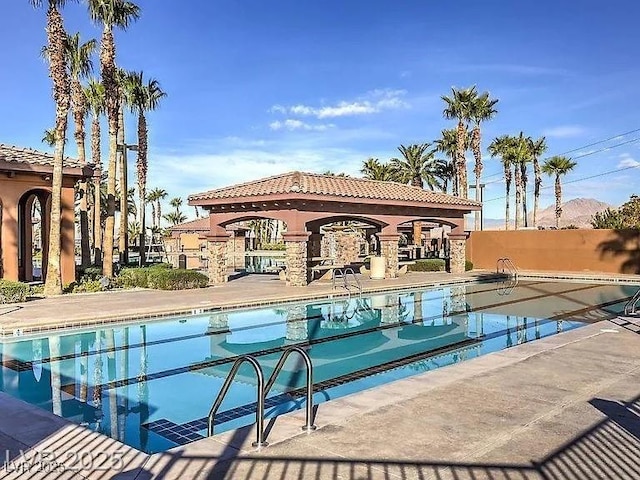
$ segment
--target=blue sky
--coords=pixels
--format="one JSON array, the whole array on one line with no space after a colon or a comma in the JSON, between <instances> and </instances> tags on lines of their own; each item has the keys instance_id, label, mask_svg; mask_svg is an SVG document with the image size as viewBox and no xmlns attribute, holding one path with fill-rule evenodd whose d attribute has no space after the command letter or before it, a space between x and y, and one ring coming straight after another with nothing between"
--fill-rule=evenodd
<instances>
[{"instance_id":1,"label":"blue sky","mask_svg":"<svg viewBox=\"0 0 640 480\"><path fill-rule=\"evenodd\" d=\"M397 155L397 145L434 140L451 123L443 118L441 95L449 93L451 86L465 87L474 84L500 99L498 116L484 128L485 146L492 137L507 133L547 137L550 155L576 149L575 156L640 137L640 131L584 150L587 144L640 128L637 53L640 36L636 23L640 8L633 0L575 0L427 2L423 0L386 1L202 0L138 0L143 16L125 33L117 33L119 65L157 78L169 95L158 111L150 114L150 187L163 186L173 196L182 196L228 184L295 169L319 172L329 170L357 175L362 161L371 156L384 160ZM52 125L54 112L47 69L38 52L46 40L44 11L34 10L27 0L2 1L0 40L5 47L0 52L0 142L42 149L42 131ZM634 142L578 159L578 167L566 179L565 198L590 197L618 205L634 193L639 171L633 168L606 176L569 183L605 171L638 164L640 143ZM498 161L486 158L486 218L503 216L503 185ZM100 32L87 18L85 5L69 3L64 12L67 30L99 39ZM543 190L542 207L553 203L553 188ZM135 125L131 118L127 142L135 143ZM71 141L67 153L76 154Z\"/></svg>"}]
</instances>

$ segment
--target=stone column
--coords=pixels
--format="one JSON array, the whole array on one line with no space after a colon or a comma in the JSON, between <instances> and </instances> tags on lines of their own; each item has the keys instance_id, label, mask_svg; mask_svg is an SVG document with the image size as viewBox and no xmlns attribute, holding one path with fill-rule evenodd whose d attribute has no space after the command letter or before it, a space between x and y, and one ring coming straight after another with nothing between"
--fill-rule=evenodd
<instances>
[{"instance_id":1,"label":"stone column","mask_svg":"<svg viewBox=\"0 0 640 480\"><path fill-rule=\"evenodd\" d=\"M295 305L287 308L286 329L286 340L297 342L303 341L308 339L308 333L306 317L306 307L302 305Z\"/></svg>"},{"instance_id":2,"label":"stone column","mask_svg":"<svg viewBox=\"0 0 640 480\"><path fill-rule=\"evenodd\" d=\"M207 239L208 261L208 274L210 284L215 285L226 283L228 281L227 270L227 259L226 257L228 236L208 236Z\"/></svg>"},{"instance_id":3,"label":"stone column","mask_svg":"<svg viewBox=\"0 0 640 480\"><path fill-rule=\"evenodd\" d=\"M308 283L308 273L307 264L308 260L307 251L307 244L310 234L309 232L291 232L283 235L286 247L286 284L289 286L306 286Z\"/></svg>"},{"instance_id":4,"label":"stone column","mask_svg":"<svg viewBox=\"0 0 640 480\"><path fill-rule=\"evenodd\" d=\"M461 274L465 272L466 248L466 234L449 234L450 248L450 273L455 274Z\"/></svg>"},{"instance_id":5,"label":"stone column","mask_svg":"<svg viewBox=\"0 0 640 480\"><path fill-rule=\"evenodd\" d=\"M394 234L387 234L383 232L378 234L377 234L380 241L380 246L381 256L386 257L386 271L385 278L397 278L398 274L398 242L400 235L396 233Z\"/></svg>"}]
</instances>

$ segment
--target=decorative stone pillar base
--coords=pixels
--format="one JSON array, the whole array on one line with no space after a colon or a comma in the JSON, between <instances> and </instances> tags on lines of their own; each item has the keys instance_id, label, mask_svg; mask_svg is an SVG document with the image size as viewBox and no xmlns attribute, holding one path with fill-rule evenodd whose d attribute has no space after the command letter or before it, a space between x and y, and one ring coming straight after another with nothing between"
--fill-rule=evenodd
<instances>
[{"instance_id":1,"label":"decorative stone pillar base","mask_svg":"<svg viewBox=\"0 0 640 480\"><path fill-rule=\"evenodd\" d=\"M450 273L455 274L461 274L465 272L466 250L466 235L449 235L450 247Z\"/></svg>"},{"instance_id":2,"label":"decorative stone pillar base","mask_svg":"<svg viewBox=\"0 0 640 480\"><path fill-rule=\"evenodd\" d=\"M380 242L380 248L381 254L386 260L386 271L385 278L397 278L399 266L398 265L398 241L400 236L397 234L392 234L388 235L384 234L378 234Z\"/></svg>"},{"instance_id":3,"label":"decorative stone pillar base","mask_svg":"<svg viewBox=\"0 0 640 480\"><path fill-rule=\"evenodd\" d=\"M293 232L283 235L286 247L286 284L289 286L304 286L308 285L307 252L307 241L310 234L307 232Z\"/></svg>"},{"instance_id":4,"label":"decorative stone pillar base","mask_svg":"<svg viewBox=\"0 0 640 480\"><path fill-rule=\"evenodd\" d=\"M207 242L208 250L208 273L210 285L219 285L228 282L226 256L227 250L227 237L209 237Z\"/></svg>"},{"instance_id":5,"label":"decorative stone pillar base","mask_svg":"<svg viewBox=\"0 0 640 480\"><path fill-rule=\"evenodd\" d=\"M386 297L386 304L381 313L381 317L380 324L391 324L399 322L399 294L387 294Z\"/></svg>"}]
</instances>

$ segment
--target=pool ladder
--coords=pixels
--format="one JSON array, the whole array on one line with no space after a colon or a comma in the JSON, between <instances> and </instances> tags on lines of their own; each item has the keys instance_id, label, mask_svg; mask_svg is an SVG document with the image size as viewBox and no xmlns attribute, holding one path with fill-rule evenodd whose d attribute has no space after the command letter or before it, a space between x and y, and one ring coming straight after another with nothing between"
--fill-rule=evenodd
<instances>
[{"instance_id":1,"label":"pool ladder","mask_svg":"<svg viewBox=\"0 0 640 480\"><path fill-rule=\"evenodd\" d=\"M640 300L640 288L634 295L626 304L624 308L624 316L635 316L637 313L636 309L637 305Z\"/></svg>"},{"instance_id":2,"label":"pool ladder","mask_svg":"<svg viewBox=\"0 0 640 480\"><path fill-rule=\"evenodd\" d=\"M265 385L263 370L256 358L251 355L244 355L235 361L224 383L209 412L207 435L211 437L214 433L214 424L215 416L235 377L241 365L247 362L252 366L256 374L257 380L256 427L256 441L251 444L255 447L265 447L269 445L265 439L264 418L265 400L284 364L291 353L298 353L303 359L306 366L306 406L305 425L301 428L309 433L317 428L313 423L313 365L307 352L299 346L293 346L284 350L272 374Z\"/></svg>"},{"instance_id":3,"label":"pool ladder","mask_svg":"<svg viewBox=\"0 0 640 480\"><path fill-rule=\"evenodd\" d=\"M508 273L512 277L517 279L518 275L518 270L517 268L511 259L507 257L504 257L497 260L496 273L501 273L503 274Z\"/></svg>"},{"instance_id":4,"label":"pool ladder","mask_svg":"<svg viewBox=\"0 0 640 480\"><path fill-rule=\"evenodd\" d=\"M336 288L336 279L343 279L342 286L348 293L349 298L351 298L352 290L356 291L360 298L362 294L362 289L361 284L354 271L353 268L348 267L343 269L335 269L333 273L332 280L332 289L335 290ZM349 280L351 277L352 281Z\"/></svg>"}]
</instances>

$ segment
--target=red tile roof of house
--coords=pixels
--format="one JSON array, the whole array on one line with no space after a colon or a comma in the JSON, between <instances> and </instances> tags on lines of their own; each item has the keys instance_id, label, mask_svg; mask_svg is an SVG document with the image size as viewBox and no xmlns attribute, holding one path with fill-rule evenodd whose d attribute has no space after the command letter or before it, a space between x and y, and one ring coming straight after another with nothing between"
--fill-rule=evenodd
<instances>
[{"instance_id":1,"label":"red tile roof of house","mask_svg":"<svg viewBox=\"0 0 640 480\"><path fill-rule=\"evenodd\" d=\"M54 157L52 154L34 150L32 149L13 146L0 143L0 160L11 162L36 165L53 166ZM80 167L82 166L78 160L69 157L65 157L64 162L64 167Z\"/></svg>"},{"instance_id":2,"label":"red tile roof of house","mask_svg":"<svg viewBox=\"0 0 640 480\"><path fill-rule=\"evenodd\" d=\"M477 207L481 205L474 201L442 193L394 182L378 181L360 178L334 176L300 172L291 172L218 189L189 196L189 201L210 200L218 200L288 194L301 195L319 195L330 197L407 202L422 202L434 204Z\"/></svg>"}]
</instances>

